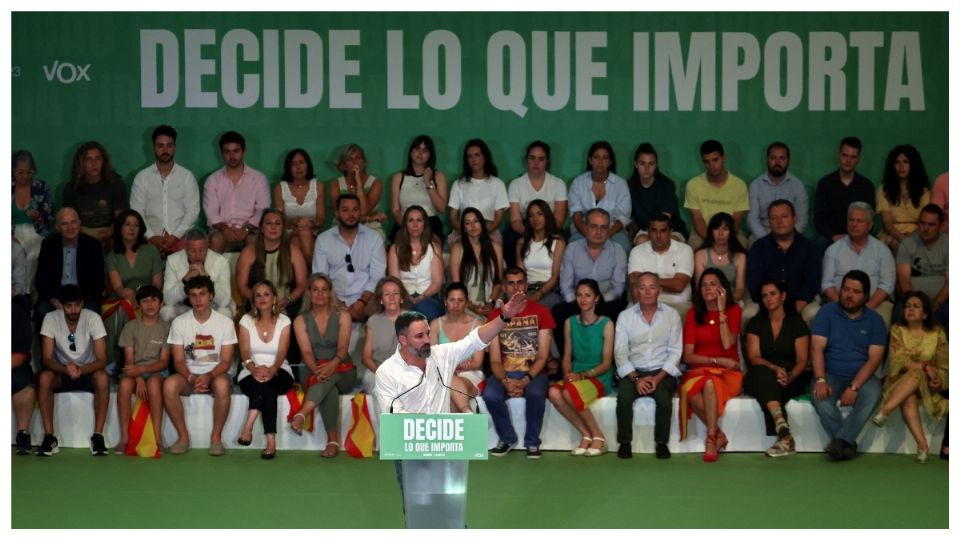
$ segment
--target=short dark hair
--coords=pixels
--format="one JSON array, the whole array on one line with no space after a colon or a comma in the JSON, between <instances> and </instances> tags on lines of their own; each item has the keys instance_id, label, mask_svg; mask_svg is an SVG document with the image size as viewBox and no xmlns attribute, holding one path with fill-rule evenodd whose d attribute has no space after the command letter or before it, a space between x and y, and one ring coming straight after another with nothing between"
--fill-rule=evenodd
<instances>
[{"instance_id":1,"label":"short dark hair","mask_svg":"<svg viewBox=\"0 0 960 540\"><path fill-rule=\"evenodd\" d=\"M156 143L156 139L160 136L166 136L172 138L175 142L177 138L177 131L172 127L168 125L160 125L155 128L152 134L152 141Z\"/></svg>"},{"instance_id":2,"label":"short dark hair","mask_svg":"<svg viewBox=\"0 0 960 540\"><path fill-rule=\"evenodd\" d=\"M63 304L74 302L82 302L84 298L82 290L77 284L65 284L60 287L56 298Z\"/></svg>"},{"instance_id":3,"label":"short dark hair","mask_svg":"<svg viewBox=\"0 0 960 540\"><path fill-rule=\"evenodd\" d=\"M718 152L722 155L725 155L724 149L721 143L713 138L702 143L700 147L700 155L703 156L714 152Z\"/></svg>"},{"instance_id":4,"label":"short dark hair","mask_svg":"<svg viewBox=\"0 0 960 540\"><path fill-rule=\"evenodd\" d=\"M871 287L870 277L862 270L851 270L842 277L841 285L845 280L851 279L859 282L862 284L865 294L869 296Z\"/></svg>"},{"instance_id":5,"label":"short dark hair","mask_svg":"<svg viewBox=\"0 0 960 540\"><path fill-rule=\"evenodd\" d=\"M515 266L511 267L504 271L503 276L512 275L521 275L525 281L527 278L527 272L523 269L519 267Z\"/></svg>"},{"instance_id":6,"label":"short dark hair","mask_svg":"<svg viewBox=\"0 0 960 540\"><path fill-rule=\"evenodd\" d=\"M790 150L786 143L779 141L777 141L770 144L767 148L766 155L768 156L773 149L777 148L781 148L785 150L788 160L790 157Z\"/></svg>"},{"instance_id":7,"label":"short dark hair","mask_svg":"<svg viewBox=\"0 0 960 540\"><path fill-rule=\"evenodd\" d=\"M355 201L360 205L360 198L355 194L350 193L346 193L338 196L335 205L335 209L339 209L341 202L345 200L351 200Z\"/></svg>"},{"instance_id":8,"label":"short dark hair","mask_svg":"<svg viewBox=\"0 0 960 540\"><path fill-rule=\"evenodd\" d=\"M786 199L777 199L770 203L767 210L768 216L772 208L776 206L788 206L791 212L791 215L796 216L795 208L792 202Z\"/></svg>"},{"instance_id":9,"label":"short dark hair","mask_svg":"<svg viewBox=\"0 0 960 540\"><path fill-rule=\"evenodd\" d=\"M227 131L220 137L219 142L219 146L222 152L225 145L233 143L238 144L241 148L245 150L245 140L243 136L239 133L235 131Z\"/></svg>"},{"instance_id":10,"label":"short dark hair","mask_svg":"<svg viewBox=\"0 0 960 540\"><path fill-rule=\"evenodd\" d=\"M395 330L398 337L406 333L411 324L417 321L422 321L427 322L428 320L424 314L416 311L403 311L397 318L395 322Z\"/></svg>"},{"instance_id":11,"label":"short dark hair","mask_svg":"<svg viewBox=\"0 0 960 540\"><path fill-rule=\"evenodd\" d=\"M649 220L650 223L655 222L665 222L672 231L672 225L671 218L663 212L657 212L650 217Z\"/></svg>"},{"instance_id":12,"label":"short dark hair","mask_svg":"<svg viewBox=\"0 0 960 540\"><path fill-rule=\"evenodd\" d=\"M935 214L938 218L938 222L942 224L946 218L945 214L942 208L938 205L933 203L929 203L921 209L921 213L928 213Z\"/></svg>"},{"instance_id":13,"label":"short dark hair","mask_svg":"<svg viewBox=\"0 0 960 540\"><path fill-rule=\"evenodd\" d=\"M211 278L206 275L199 275L191 278L184 283L184 291L188 296L190 291L194 289L206 288L211 294L215 295L215 287Z\"/></svg>"},{"instance_id":14,"label":"short dark hair","mask_svg":"<svg viewBox=\"0 0 960 540\"><path fill-rule=\"evenodd\" d=\"M147 298L155 298L162 301L162 292L158 288L151 284L147 284L142 286L137 289L136 295L136 299L138 303Z\"/></svg>"},{"instance_id":15,"label":"short dark hair","mask_svg":"<svg viewBox=\"0 0 960 540\"><path fill-rule=\"evenodd\" d=\"M840 144L840 149L844 146L848 146L855 149L859 151L862 150L862 144L861 140L857 137L852 136L848 136L843 138Z\"/></svg>"}]
</instances>

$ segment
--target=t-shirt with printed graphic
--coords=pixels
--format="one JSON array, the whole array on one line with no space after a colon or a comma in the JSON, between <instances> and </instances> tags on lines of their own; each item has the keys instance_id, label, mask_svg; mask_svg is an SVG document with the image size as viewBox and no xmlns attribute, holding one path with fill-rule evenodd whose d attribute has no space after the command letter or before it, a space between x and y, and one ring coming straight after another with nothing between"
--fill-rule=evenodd
<instances>
[{"instance_id":1,"label":"t-shirt with printed graphic","mask_svg":"<svg viewBox=\"0 0 960 540\"><path fill-rule=\"evenodd\" d=\"M118 341L120 348L133 347L134 353L134 365L150 364L159 360L162 349L166 344L170 328L170 322L159 320L149 326L145 324L142 318L137 318L124 325Z\"/></svg>"},{"instance_id":2,"label":"t-shirt with printed graphic","mask_svg":"<svg viewBox=\"0 0 960 540\"><path fill-rule=\"evenodd\" d=\"M167 341L170 345L183 345L186 366L191 373L199 375L212 371L220 361L220 352L223 345L237 344L238 341L234 325L232 320L216 311L211 311L209 318L203 323L197 322L192 310L184 313L174 319L171 324L170 331ZM235 367L231 361L229 373L233 377Z\"/></svg>"},{"instance_id":3,"label":"t-shirt with printed graphic","mask_svg":"<svg viewBox=\"0 0 960 540\"><path fill-rule=\"evenodd\" d=\"M538 303L528 300L523 311L513 317L504 327L499 334L501 358L505 371L510 372L528 372L536 359L539 345L539 330L553 330L556 325L551 313L547 308ZM500 316L500 309L495 309L489 314L488 321Z\"/></svg>"}]
</instances>

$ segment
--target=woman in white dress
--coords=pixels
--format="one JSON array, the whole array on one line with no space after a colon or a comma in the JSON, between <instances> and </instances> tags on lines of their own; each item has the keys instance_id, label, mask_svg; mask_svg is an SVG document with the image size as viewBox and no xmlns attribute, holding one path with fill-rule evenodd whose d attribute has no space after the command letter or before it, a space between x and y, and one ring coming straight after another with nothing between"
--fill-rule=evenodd
<instances>
[{"instance_id":1,"label":"woman in white dress","mask_svg":"<svg viewBox=\"0 0 960 540\"><path fill-rule=\"evenodd\" d=\"M495 300L500 297L502 290L501 284L503 260L501 245L492 242L483 216L477 208L469 207L462 212L462 226L459 241L451 246L449 267L452 281L458 281L464 284L468 290L467 301L467 309L484 318L493 309Z\"/></svg>"},{"instance_id":2,"label":"woman in white dress","mask_svg":"<svg viewBox=\"0 0 960 540\"><path fill-rule=\"evenodd\" d=\"M442 253L439 242L435 239L429 227L425 210L418 205L413 205L404 212L403 227L388 251L388 275L399 278L408 292L413 303L412 309L425 315L429 322L442 314L442 307L437 296L443 285L444 274Z\"/></svg>"},{"instance_id":3,"label":"woman in white dress","mask_svg":"<svg viewBox=\"0 0 960 540\"><path fill-rule=\"evenodd\" d=\"M502 245L502 238L499 229L504 220L505 211L510 207L505 184L497 175L497 168L487 145L482 139L473 139L467 142L464 151L461 177L451 186L450 197L448 202L450 223L453 230L449 238L451 245L457 242L461 215L470 206L480 211L486 222L486 228L493 242Z\"/></svg>"},{"instance_id":4,"label":"woman in white dress","mask_svg":"<svg viewBox=\"0 0 960 540\"><path fill-rule=\"evenodd\" d=\"M526 220L525 231L521 241L516 244L516 254L517 266L526 271L528 284L527 299L537 302L550 309L561 301L557 288L566 243L552 213L550 205L542 200L536 199L530 202L526 210Z\"/></svg>"},{"instance_id":5,"label":"woman in white dress","mask_svg":"<svg viewBox=\"0 0 960 540\"><path fill-rule=\"evenodd\" d=\"M446 314L432 321L430 336L433 345L455 342L465 337L475 328L482 324L481 320L466 310L467 302L467 287L459 282L452 282L447 287L444 294L444 301L446 308ZM470 396L478 396L485 378L482 369L484 350L478 350L468 359L460 363L451 382L451 387L460 392L451 392L451 412L470 412Z\"/></svg>"},{"instance_id":6,"label":"woman in white dress","mask_svg":"<svg viewBox=\"0 0 960 540\"><path fill-rule=\"evenodd\" d=\"M419 205L426 211L433 234L442 242L444 241L443 224L439 215L447 211L448 193L447 178L443 172L436 169L436 153L432 139L426 135L418 135L412 142L408 151L407 165L404 170L394 174L391 179L391 212L394 222L390 236L391 242L403 223L402 215L410 205Z\"/></svg>"},{"instance_id":7,"label":"woman in white dress","mask_svg":"<svg viewBox=\"0 0 960 540\"><path fill-rule=\"evenodd\" d=\"M311 262L317 233L324 227L326 219L323 187L314 176L314 170L312 162L306 151L298 148L290 151L285 158L282 179L274 188L273 193L274 207L283 211L288 227L288 233L293 241L297 243L306 260Z\"/></svg>"}]
</instances>

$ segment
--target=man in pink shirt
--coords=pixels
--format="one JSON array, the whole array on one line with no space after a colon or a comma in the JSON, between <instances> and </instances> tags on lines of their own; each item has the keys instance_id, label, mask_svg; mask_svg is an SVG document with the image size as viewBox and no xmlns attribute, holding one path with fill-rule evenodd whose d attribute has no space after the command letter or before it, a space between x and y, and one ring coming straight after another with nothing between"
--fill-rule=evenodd
<instances>
[{"instance_id":1,"label":"man in pink shirt","mask_svg":"<svg viewBox=\"0 0 960 540\"><path fill-rule=\"evenodd\" d=\"M245 141L242 135L234 131L228 131L221 136L219 143L225 166L211 174L205 181L203 206L210 232L210 249L218 253L226 251L240 251L246 242L253 242L263 209L270 207L270 198L266 176L244 163Z\"/></svg>"}]
</instances>

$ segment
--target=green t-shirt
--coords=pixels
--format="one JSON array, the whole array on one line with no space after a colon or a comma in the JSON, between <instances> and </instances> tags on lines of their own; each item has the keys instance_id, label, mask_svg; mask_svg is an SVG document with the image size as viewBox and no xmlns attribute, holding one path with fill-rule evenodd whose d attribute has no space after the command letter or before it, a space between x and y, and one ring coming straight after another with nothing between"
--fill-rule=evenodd
<instances>
[{"instance_id":1,"label":"green t-shirt","mask_svg":"<svg viewBox=\"0 0 960 540\"><path fill-rule=\"evenodd\" d=\"M139 318L130 321L124 326L119 338L119 347L134 347L135 365L148 364L159 360L162 348L165 346L169 331L170 323L160 320L149 326L145 325L143 319Z\"/></svg>"}]
</instances>

